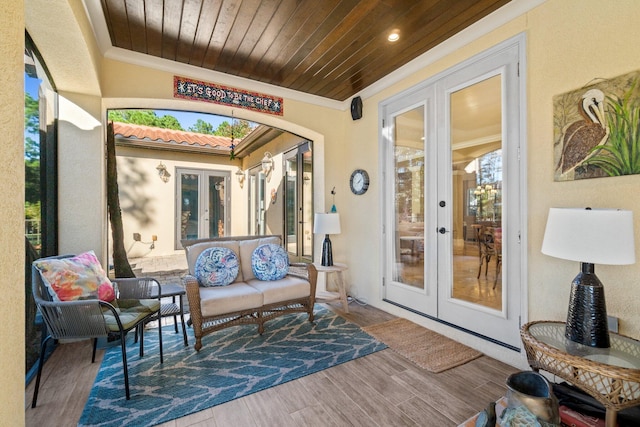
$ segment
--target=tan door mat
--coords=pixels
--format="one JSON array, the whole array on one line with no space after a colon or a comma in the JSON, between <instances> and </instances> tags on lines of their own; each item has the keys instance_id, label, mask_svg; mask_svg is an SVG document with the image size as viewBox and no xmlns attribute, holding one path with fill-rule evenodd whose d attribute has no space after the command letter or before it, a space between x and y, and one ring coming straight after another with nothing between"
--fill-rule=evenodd
<instances>
[{"instance_id":1,"label":"tan door mat","mask_svg":"<svg viewBox=\"0 0 640 427\"><path fill-rule=\"evenodd\" d=\"M420 367L435 373L438 373L463 364L482 356L482 353L414 323L406 319L400 318L363 328L363 330L385 344L390 348L413 362Z\"/></svg>"}]
</instances>

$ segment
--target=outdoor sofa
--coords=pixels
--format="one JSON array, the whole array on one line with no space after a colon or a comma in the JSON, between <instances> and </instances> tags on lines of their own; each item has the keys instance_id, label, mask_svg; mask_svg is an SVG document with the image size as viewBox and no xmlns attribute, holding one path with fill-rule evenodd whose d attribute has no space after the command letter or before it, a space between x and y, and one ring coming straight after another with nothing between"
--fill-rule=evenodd
<instances>
[{"instance_id":1,"label":"outdoor sofa","mask_svg":"<svg viewBox=\"0 0 640 427\"><path fill-rule=\"evenodd\" d=\"M315 301L317 271L312 264L289 264L285 249L282 246L280 236L251 236L229 237L181 241L187 258L188 274L183 278L190 309L190 317L196 341L195 348L198 352L202 347L202 338L208 334L227 327L245 324L257 324L259 334L264 333L264 324L269 320L285 314L299 312L308 313L308 320L312 322L314 318L313 310Z\"/></svg>"}]
</instances>

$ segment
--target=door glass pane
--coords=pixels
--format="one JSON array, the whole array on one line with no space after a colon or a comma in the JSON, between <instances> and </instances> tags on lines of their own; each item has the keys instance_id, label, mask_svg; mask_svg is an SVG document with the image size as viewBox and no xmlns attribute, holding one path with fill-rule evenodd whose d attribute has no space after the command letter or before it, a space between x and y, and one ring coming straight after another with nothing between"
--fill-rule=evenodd
<instances>
[{"instance_id":1,"label":"door glass pane","mask_svg":"<svg viewBox=\"0 0 640 427\"><path fill-rule=\"evenodd\" d=\"M287 251L295 257L298 255L297 236L297 208L298 203L297 198L297 170L298 164L296 155L287 159L285 163L286 185L286 194L285 198L286 202L285 211L285 217L287 245Z\"/></svg>"},{"instance_id":2,"label":"door glass pane","mask_svg":"<svg viewBox=\"0 0 640 427\"><path fill-rule=\"evenodd\" d=\"M249 190L250 196L250 219L249 230L251 235L265 235L265 209L266 205L265 198L265 175L261 172L259 167L249 170L249 180L250 186Z\"/></svg>"},{"instance_id":3,"label":"door glass pane","mask_svg":"<svg viewBox=\"0 0 640 427\"><path fill-rule=\"evenodd\" d=\"M199 200L198 196L199 180L199 175L186 173L181 175L181 209L180 213L181 227L181 239L198 239L199 208Z\"/></svg>"},{"instance_id":4,"label":"door glass pane","mask_svg":"<svg viewBox=\"0 0 640 427\"><path fill-rule=\"evenodd\" d=\"M225 178L220 176L209 176L209 201L208 212L209 232L208 237L221 237L225 236Z\"/></svg>"},{"instance_id":5,"label":"door glass pane","mask_svg":"<svg viewBox=\"0 0 640 427\"><path fill-rule=\"evenodd\" d=\"M498 310L502 309L502 193L503 183L502 179L501 76L497 75L453 93L451 97L451 127L453 219L453 297Z\"/></svg>"},{"instance_id":6,"label":"door glass pane","mask_svg":"<svg viewBox=\"0 0 640 427\"><path fill-rule=\"evenodd\" d=\"M313 252L313 177L312 154L312 150L306 150L302 156L303 167L302 188L302 204L301 208L302 214L302 230L303 236L302 255L307 258L311 259Z\"/></svg>"},{"instance_id":7,"label":"door glass pane","mask_svg":"<svg viewBox=\"0 0 640 427\"><path fill-rule=\"evenodd\" d=\"M395 117L394 158L395 180L394 184L395 204L395 228L394 232L395 238L394 246L395 260L393 275L393 280L402 283L424 289L424 215L425 211L424 200L425 179L424 128L424 107L420 106Z\"/></svg>"}]
</instances>

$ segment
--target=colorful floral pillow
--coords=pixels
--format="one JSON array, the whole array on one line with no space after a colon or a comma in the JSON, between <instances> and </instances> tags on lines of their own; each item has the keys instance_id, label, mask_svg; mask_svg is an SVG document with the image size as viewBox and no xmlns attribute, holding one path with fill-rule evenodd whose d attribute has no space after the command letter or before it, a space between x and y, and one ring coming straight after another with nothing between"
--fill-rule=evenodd
<instances>
[{"instance_id":1,"label":"colorful floral pillow","mask_svg":"<svg viewBox=\"0 0 640 427\"><path fill-rule=\"evenodd\" d=\"M40 271L44 284L48 288L52 298L56 301L71 301L85 299L98 299L109 302L115 299L115 294L113 286L104 271L94 252L90 251L73 257L58 259L48 259L38 260L34 262L35 267Z\"/></svg>"},{"instance_id":2,"label":"colorful floral pillow","mask_svg":"<svg viewBox=\"0 0 640 427\"><path fill-rule=\"evenodd\" d=\"M229 248L221 247L211 247L204 250L197 258L194 271L200 286L208 287L219 286L226 286L234 282L238 275L239 269L239 261L235 252Z\"/></svg>"},{"instance_id":3,"label":"colorful floral pillow","mask_svg":"<svg viewBox=\"0 0 640 427\"><path fill-rule=\"evenodd\" d=\"M251 259L252 270L256 278L263 281L277 280L281 279L287 275L289 268L289 262L288 253L280 245L269 243L257 247L252 254Z\"/></svg>"}]
</instances>

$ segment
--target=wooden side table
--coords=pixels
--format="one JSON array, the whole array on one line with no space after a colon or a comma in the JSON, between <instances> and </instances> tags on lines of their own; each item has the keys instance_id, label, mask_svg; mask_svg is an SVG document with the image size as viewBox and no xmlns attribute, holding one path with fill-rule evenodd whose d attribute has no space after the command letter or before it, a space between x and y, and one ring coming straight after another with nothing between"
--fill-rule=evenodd
<instances>
[{"instance_id":1,"label":"wooden side table","mask_svg":"<svg viewBox=\"0 0 640 427\"><path fill-rule=\"evenodd\" d=\"M611 348L597 348L581 345L565 338L565 322L539 321L526 324L522 327L521 334L529 364L535 372L542 369L566 380L604 405L606 412L606 427L616 427L617 412L622 409L640 404L640 341L615 333L610 333Z\"/></svg>"},{"instance_id":2,"label":"wooden side table","mask_svg":"<svg viewBox=\"0 0 640 427\"><path fill-rule=\"evenodd\" d=\"M336 263L332 266L323 266L319 263L313 263L314 266L319 273L325 273L328 280L329 273L336 273L336 281L339 292L319 291L316 292L316 298L323 301L328 301L341 300L345 312L349 313L346 291L346 287L344 282L343 271L348 269L347 265L342 263Z\"/></svg>"}]
</instances>

